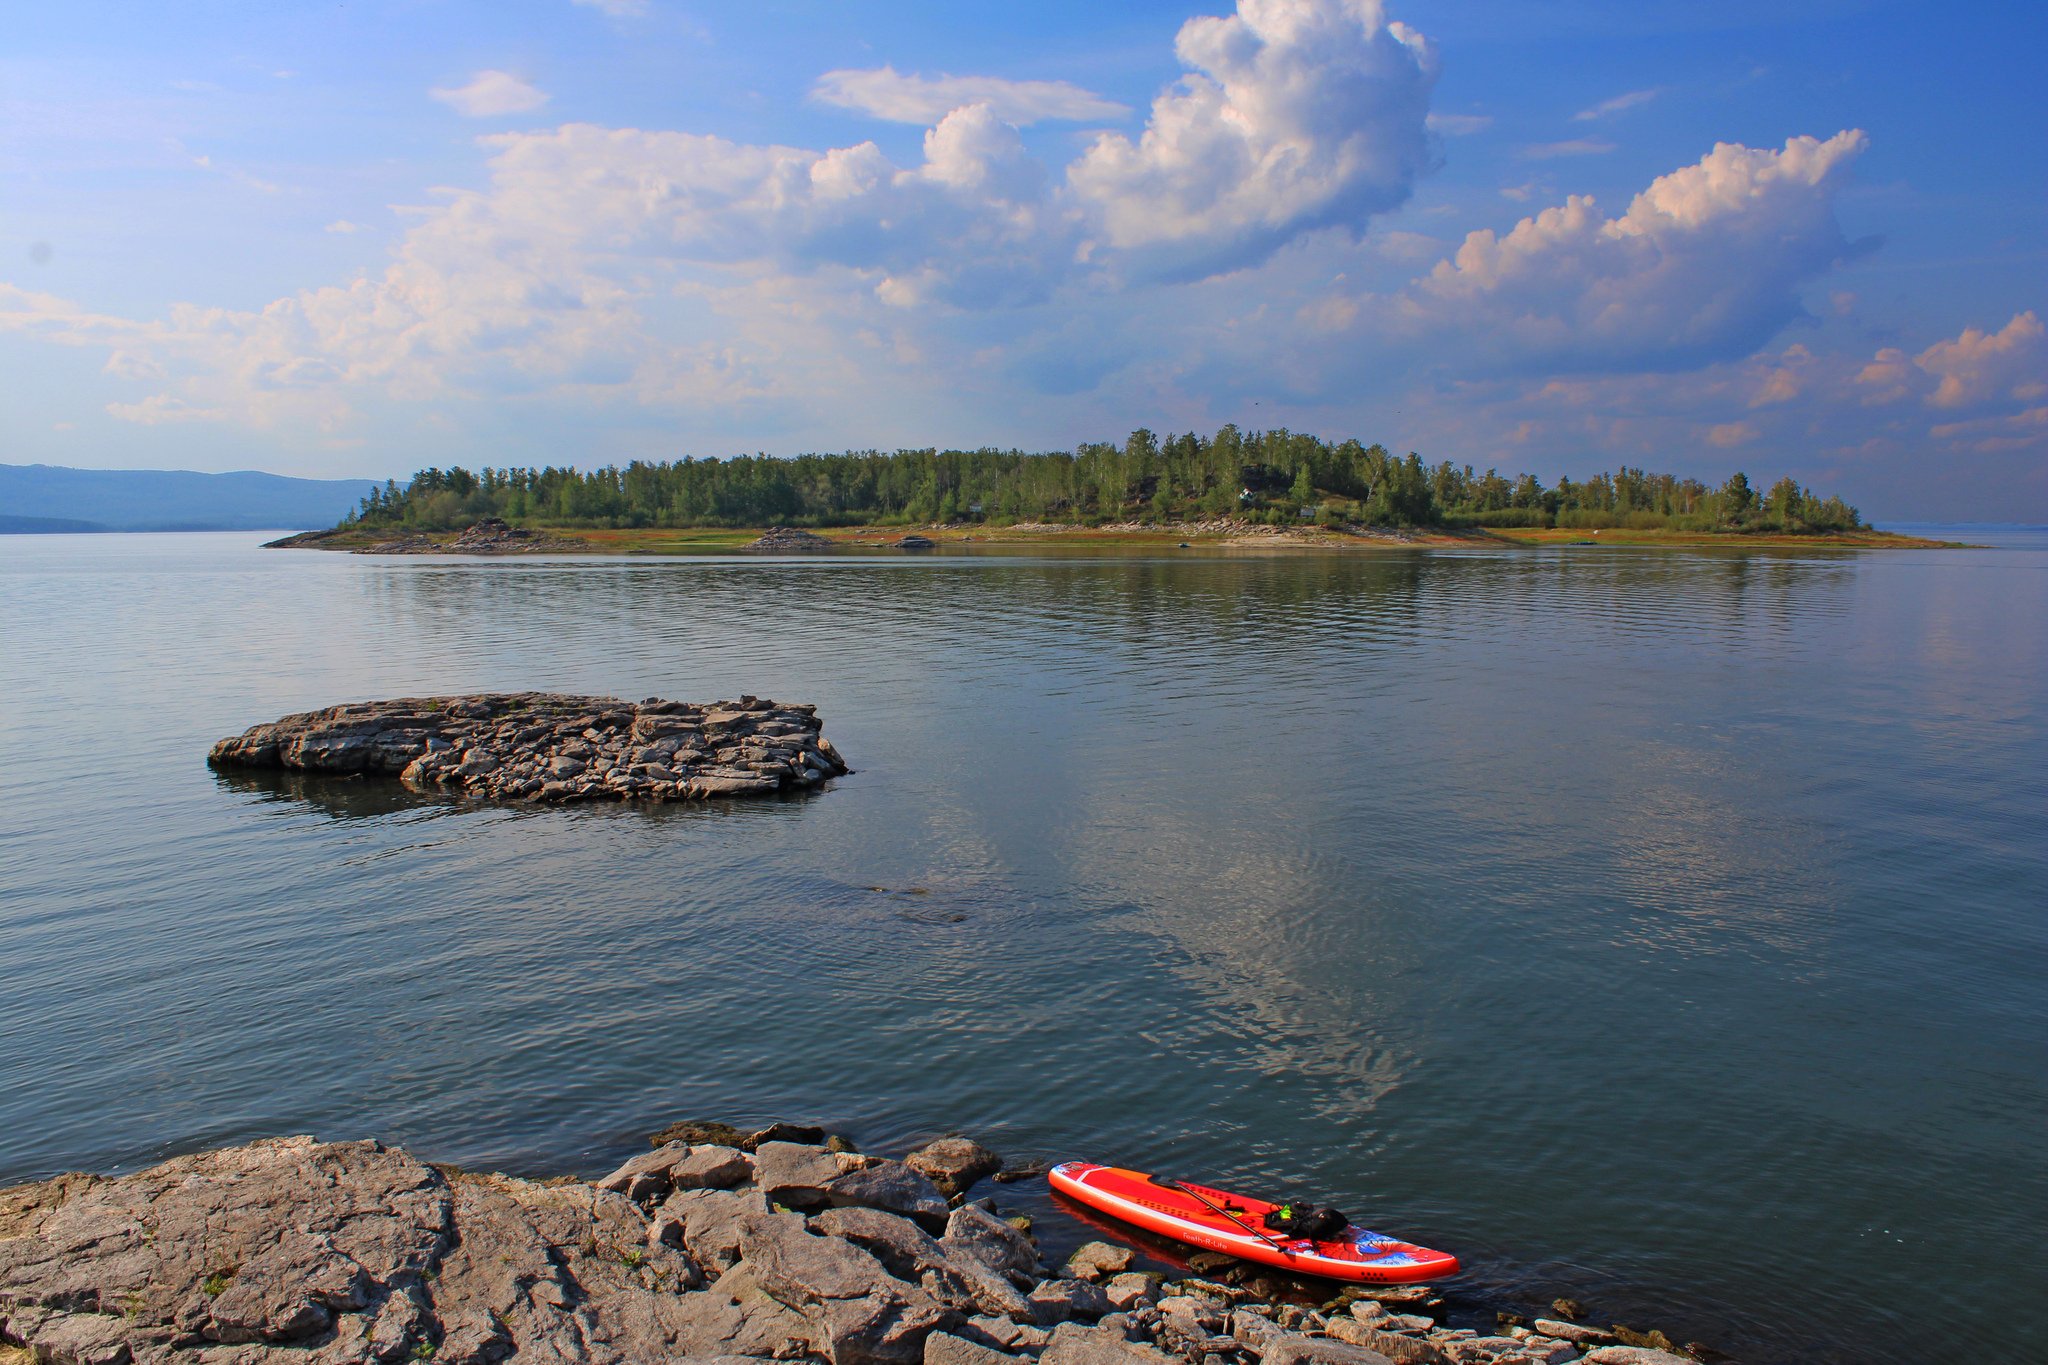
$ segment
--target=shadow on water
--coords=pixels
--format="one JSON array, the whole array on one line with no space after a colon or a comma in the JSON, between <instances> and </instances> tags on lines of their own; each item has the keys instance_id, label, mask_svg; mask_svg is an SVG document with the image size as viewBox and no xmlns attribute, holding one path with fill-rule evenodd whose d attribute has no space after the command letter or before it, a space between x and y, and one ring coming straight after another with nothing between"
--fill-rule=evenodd
<instances>
[{"instance_id":1,"label":"shadow on water","mask_svg":"<svg viewBox=\"0 0 2048 1365\"><path fill-rule=\"evenodd\" d=\"M449 792L420 791L388 775L332 775L281 769L215 768L210 770L218 790L314 812L338 820L375 820L399 815L452 816L489 810L533 818L564 814L587 816L615 812L659 826L662 822L761 818L764 814L802 806L823 796L832 784L734 800L650 803L599 801L554 805L496 801Z\"/></svg>"},{"instance_id":2,"label":"shadow on water","mask_svg":"<svg viewBox=\"0 0 2048 1365\"><path fill-rule=\"evenodd\" d=\"M404 813L455 814L462 804L449 798L417 792L391 777L370 775L332 776L277 769L215 768L211 772L220 791L311 810L338 820L378 819Z\"/></svg>"}]
</instances>

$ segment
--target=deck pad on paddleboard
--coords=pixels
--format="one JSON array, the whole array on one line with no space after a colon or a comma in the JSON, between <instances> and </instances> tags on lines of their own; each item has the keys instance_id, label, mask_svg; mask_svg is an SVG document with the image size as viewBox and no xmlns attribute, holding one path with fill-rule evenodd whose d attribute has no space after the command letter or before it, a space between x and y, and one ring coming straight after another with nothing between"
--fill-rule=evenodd
<instances>
[{"instance_id":1,"label":"deck pad on paddleboard","mask_svg":"<svg viewBox=\"0 0 2048 1365\"><path fill-rule=\"evenodd\" d=\"M1262 1219L1278 1205L1269 1201L1126 1169L1081 1162L1062 1162L1047 1175L1053 1189L1115 1218L1183 1243L1302 1274L1364 1283L1403 1283L1439 1278L1459 1270L1456 1257L1349 1224L1336 1238L1313 1241L1266 1229Z\"/></svg>"}]
</instances>

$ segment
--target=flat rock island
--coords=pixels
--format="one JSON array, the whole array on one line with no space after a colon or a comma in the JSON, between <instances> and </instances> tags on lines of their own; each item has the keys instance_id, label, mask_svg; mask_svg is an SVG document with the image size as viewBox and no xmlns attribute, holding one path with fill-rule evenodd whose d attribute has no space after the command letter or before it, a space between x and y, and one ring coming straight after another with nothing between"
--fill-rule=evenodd
<instances>
[{"instance_id":1,"label":"flat rock island","mask_svg":"<svg viewBox=\"0 0 2048 1365\"><path fill-rule=\"evenodd\" d=\"M446 789L503 800L557 803L600 800L676 801L777 793L808 788L851 771L822 731L814 706L751 698L698 704L656 699L634 703L611 698L528 692L400 699L353 703L280 718L214 744L208 762L217 767L269 768L335 775L391 775L418 789Z\"/></svg>"}]
</instances>

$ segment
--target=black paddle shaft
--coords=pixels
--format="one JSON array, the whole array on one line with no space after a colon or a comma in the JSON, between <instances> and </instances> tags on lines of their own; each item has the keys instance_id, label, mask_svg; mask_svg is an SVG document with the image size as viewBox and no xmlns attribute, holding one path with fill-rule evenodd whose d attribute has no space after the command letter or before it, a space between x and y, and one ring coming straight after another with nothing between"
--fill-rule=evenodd
<instances>
[{"instance_id":1,"label":"black paddle shaft","mask_svg":"<svg viewBox=\"0 0 2048 1365\"><path fill-rule=\"evenodd\" d=\"M1185 1193L1254 1236L1265 1242L1283 1255L1291 1258L1297 1254L1278 1240L1239 1219L1226 1208L1219 1206L1197 1191L1171 1178L1155 1177L1155 1182L1163 1187Z\"/></svg>"}]
</instances>

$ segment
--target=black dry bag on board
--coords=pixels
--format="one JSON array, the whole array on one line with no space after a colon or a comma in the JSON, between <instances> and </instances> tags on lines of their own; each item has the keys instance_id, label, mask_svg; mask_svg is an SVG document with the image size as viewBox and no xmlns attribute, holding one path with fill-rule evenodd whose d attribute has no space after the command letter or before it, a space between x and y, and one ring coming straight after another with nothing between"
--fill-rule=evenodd
<instances>
[{"instance_id":1,"label":"black dry bag on board","mask_svg":"<svg viewBox=\"0 0 2048 1365\"><path fill-rule=\"evenodd\" d=\"M1349 1217L1336 1209L1302 1200L1281 1203L1265 1215L1262 1221L1268 1229L1291 1236L1317 1241L1333 1239L1349 1225Z\"/></svg>"}]
</instances>

